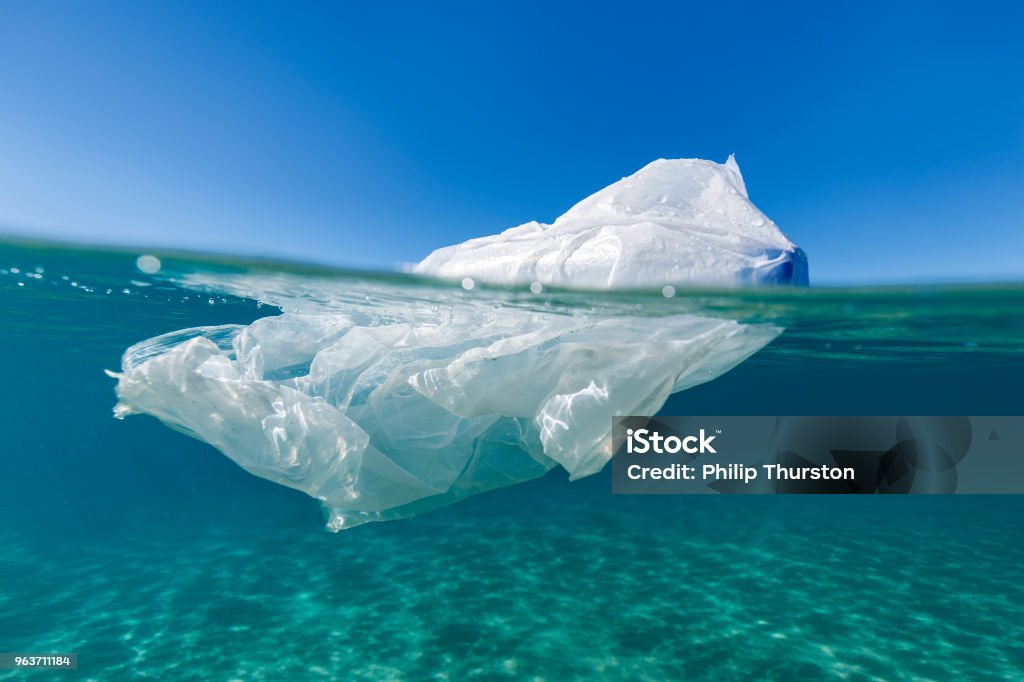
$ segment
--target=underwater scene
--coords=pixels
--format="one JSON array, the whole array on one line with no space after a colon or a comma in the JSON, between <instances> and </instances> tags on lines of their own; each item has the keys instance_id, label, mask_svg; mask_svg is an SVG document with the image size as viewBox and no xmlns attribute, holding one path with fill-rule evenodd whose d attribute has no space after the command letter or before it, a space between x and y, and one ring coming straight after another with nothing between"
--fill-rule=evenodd
<instances>
[{"instance_id":1,"label":"underwater scene","mask_svg":"<svg viewBox=\"0 0 1024 682\"><path fill-rule=\"evenodd\" d=\"M1024 284L858 288L688 289L671 287L599 292L483 283L196 255L10 241L0 244L4 443L0 456L0 646L4 651L76 653L74 670L0 670L0 680L989 680L1024 680L1024 496L1013 495L612 495L605 413L586 409L610 385L627 415L661 403L662 415L1022 415L1024 405ZM539 397L573 381L573 367L599 382L578 391L572 405L543 403ZM362 468L347 472L316 456L320 448L341 447ZM567 413L574 421L571 435L558 425Z\"/></svg>"}]
</instances>

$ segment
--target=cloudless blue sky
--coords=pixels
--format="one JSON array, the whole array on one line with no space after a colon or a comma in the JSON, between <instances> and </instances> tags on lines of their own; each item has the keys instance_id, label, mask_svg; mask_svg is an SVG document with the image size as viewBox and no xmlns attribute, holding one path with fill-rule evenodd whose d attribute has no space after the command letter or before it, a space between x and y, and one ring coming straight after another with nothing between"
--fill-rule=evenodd
<instances>
[{"instance_id":1,"label":"cloudless blue sky","mask_svg":"<svg viewBox=\"0 0 1024 682\"><path fill-rule=\"evenodd\" d=\"M434 248L533 219L550 221L584 196L660 157L738 158L753 201L808 253L813 283L1024 278L1024 5L1017 3L564 2L452 3L0 2L0 225L23 234L108 243L165 245L375 268L418 260Z\"/></svg>"}]
</instances>

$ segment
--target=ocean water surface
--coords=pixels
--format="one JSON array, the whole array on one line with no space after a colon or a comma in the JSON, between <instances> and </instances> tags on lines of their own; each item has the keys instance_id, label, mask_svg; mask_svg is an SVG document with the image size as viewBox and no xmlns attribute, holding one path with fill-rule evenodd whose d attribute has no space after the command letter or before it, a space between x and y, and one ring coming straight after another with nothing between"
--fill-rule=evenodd
<instances>
[{"instance_id":1,"label":"ocean water surface","mask_svg":"<svg viewBox=\"0 0 1024 682\"><path fill-rule=\"evenodd\" d=\"M464 296L496 306L558 306L559 310L616 309L627 323L680 311L782 327L786 331L735 370L670 398L663 414L1024 414L1024 287L1019 285L845 289L605 294L474 288L390 274L338 272L285 264L247 263L161 253L161 271L147 274L137 267L138 252L0 243L0 357L4 435L0 468L0 652L77 652L74 671L0 671L0 679L322 680L961 680L1024 680L1024 496L612 496L609 471L571 483L560 468L535 481L488 492L410 519L364 525L332 535L314 499L248 474L214 449L145 416L114 420L114 382L103 370L118 370L124 350L141 340L187 327L249 322L280 312L240 290L197 285L246 277L278 277L296 296L326 290L436 297L445 306Z\"/></svg>"}]
</instances>

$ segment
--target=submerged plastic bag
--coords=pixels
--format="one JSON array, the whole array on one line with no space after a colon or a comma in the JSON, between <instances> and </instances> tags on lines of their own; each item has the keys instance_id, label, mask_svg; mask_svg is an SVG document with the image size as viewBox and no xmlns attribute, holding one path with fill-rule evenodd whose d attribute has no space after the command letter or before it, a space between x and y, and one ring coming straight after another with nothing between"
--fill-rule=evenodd
<instances>
[{"instance_id":1,"label":"submerged plastic bag","mask_svg":"<svg viewBox=\"0 0 1024 682\"><path fill-rule=\"evenodd\" d=\"M371 521L403 518L472 494L538 477L557 465L576 478L598 472L612 456L610 435L613 415L654 415L670 394L718 377L772 340L781 330L768 324L747 324L686 310L685 304L656 296L657 305L577 294L546 298L520 291L472 291L412 279L365 280L280 274L200 272L181 274L177 283L193 289L250 297L278 306L284 314L241 325L187 329L145 341L126 350L118 380L116 415L145 413L210 444L253 473L320 499L332 531ZM494 273L572 283L615 285L681 281L677 271L656 272L672 254L649 261L652 208L637 197L659 196L681 216L714 215L700 241L733 245L715 256L718 268L732 268L733 281L764 281L797 252L769 221L745 226L727 221L761 214L745 199L737 205L715 180L743 189L737 169L708 162L656 162L633 178L655 181L649 186L601 191L562 217L606 216L585 231L604 245L610 233L622 242L619 251L591 249L593 271L579 254L587 239L564 258L534 257L543 238L531 236L518 253L519 227L479 248L472 243L428 257L420 269L444 276L485 278ZM770 243L784 255L754 254L753 244ZM507 260L494 256L491 247L500 243ZM631 228L626 218L633 212L643 219ZM720 214L708 192L723 200ZM623 219L609 228L608 215ZM640 241L628 242L633 228Z\"/></svg>"}]
</instances>

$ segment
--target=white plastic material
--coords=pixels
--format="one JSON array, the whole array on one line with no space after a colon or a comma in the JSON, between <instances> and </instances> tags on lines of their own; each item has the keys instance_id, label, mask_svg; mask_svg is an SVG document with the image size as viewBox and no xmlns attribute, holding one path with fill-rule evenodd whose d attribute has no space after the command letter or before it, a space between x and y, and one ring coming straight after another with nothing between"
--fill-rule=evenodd
<instances>
[{"instance_id":1,"label":"white plastic material","mask_svg":"<svg viewBox=\"0 0 1024 682\"><path fill-rule=\"evenodd\" d=\"M253 298L279 307L284 314L241 325L187 329L145 341L126 350L119 378L117 416L144 412L212 445L250 472L304 492L322 501L332 531L371 521L403 518L485 490L534 478L559 465L575 478L598 472L611 457L612 416L655 414L670 394L718 377L772 340L782 330L689 312L668 281L763 281L800 253L748 202L738 168L701 161L659 161L577 205L552 226L523 226L494 237L435 252L418 269L457 279L452 286L401 281L258 274L194 273L178 278L179 284L197 290ZM656 285L661 289L638 299L598 298L578 292L547 300L538 284L527 293L475 289L475 279L601 286Z\"/></svg>"},{"instance_id":2,"label":"white plastic material","mask_svg":"<svg viewBox=\"0 0 1024 682\"><path fill-rule=\"evenodd\" d=\"M749 200L743 178L732 155L724 165L700 159L659 160L582 200L550 225L531 221L498 234L439 249L412 268L413 272L455 279L469 277L479 281L506 284L539 284L587 288L660 287L673 284L808 284L806 256Z\"/></svg>"}]
</instances>

